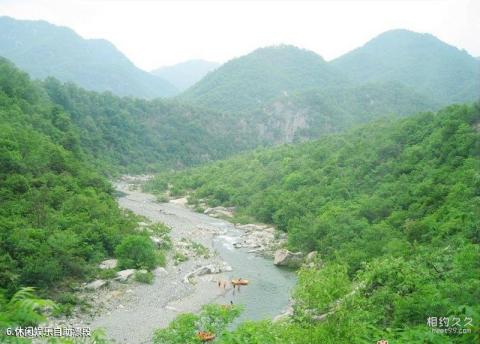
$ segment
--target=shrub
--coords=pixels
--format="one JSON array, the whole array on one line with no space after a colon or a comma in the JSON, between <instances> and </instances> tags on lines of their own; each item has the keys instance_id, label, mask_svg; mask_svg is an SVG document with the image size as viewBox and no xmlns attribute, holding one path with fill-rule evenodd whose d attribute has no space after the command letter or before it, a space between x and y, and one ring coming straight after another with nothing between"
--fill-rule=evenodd
<instances>
[{"instance_id":1,"label":"shrub","mask_svg":"<svg viewBox=\"0 0 480 344\"><path fill-rule=\"evenodd\" d=\"M134 279L140 283L151 284L153 283L154 277L153 273L148 271L142 270L144 271L137 271L134 276Z\"/></svg>"},{"instance_id":2,"label":"shrub","mask_svg":"<svg viewBox=\"0 0 480 344\"><path fill-rule=\"evenodd\" d=\"M99 269L99 270L97 274L97 278L102 279L112 279L116 277L117 269Z\"/></svg>"},{"instance_id":3,"label":"shrub","mask_svg":"<svg viewBox=\"0 0 480 344\"><path fill-rule=\"evenodd\" d=\"M175 252L174 257L173 257L175 265L179 264L180 263L184 262L188 260L188 257L180 252L176 251L178 252Z\"/></svg>"},{"instance_id":4,"label":"shrub","mask_svg":"<svg viewBox=\"0 0 480 344\"><path fill-rule=\"evenodd\" d=\"M147 236L134 235L130 235L125 237L116 249L116 254L121 268L140 268L153 269L156 265L157 257L155 247L151 240Z\"/></svg>"},{"instance_id":5,"label":"shrub","mask_svg":"<svg viewBox=\"0 0 480 344\"><path fill-rule=\"evenodd\" d=\"M159 249L156 253L156 260L157 266L160 266L165 267L166 265L166 257L164 251L160 250Z\"/></svg>"}]
</instances>

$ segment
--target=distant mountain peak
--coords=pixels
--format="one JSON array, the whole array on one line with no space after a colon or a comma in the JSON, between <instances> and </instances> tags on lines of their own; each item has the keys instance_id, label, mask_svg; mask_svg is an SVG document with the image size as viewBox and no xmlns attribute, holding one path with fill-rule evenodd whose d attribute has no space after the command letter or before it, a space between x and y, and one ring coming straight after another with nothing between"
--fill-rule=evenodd
<instances>
[{"instance_id":1,"label":"distant mountain peak","mask_svg":"<svg viewBox=\"0 0 480 344\"><path fill-rule=\"evenodd\" d=\"M325 87L345 84L347 79L333 67L330 67L321 56L311 51L290 45L278 45L259 48L248 54L231 60L209 74L199 82L183 93L181 97L208 107L213 107L225 111L248 111L258 108L286 92L299 91L312 88Z\"/></svg>"},{"instance_id":2,"label":"distant mountain peak","mask_svg":"<svg viewBox=\"0 0 480 344\"><path fill-rule=\"evenodd\" d=\"M446 105L453 102L460 102L471 101L478 96L478 89L480 89L480 78L477 61L465 51L446 43L429 33L420 33L403 29L397 29L385 32L377 36L358 48L332 61L331 64L341 70L353 80L358 83L373 82L397 81L437 100Z\"/></svg>"},{"instance_id":3,"label":"distant mountain peak","mask_svg":"<svg viewBox=\"0 0 480 344\"><path fill-rule=\"evenodd\" d=\"M52 24L45 21L29 20L19 20L9 17L0 17L0 55L9 59L33 77L41 79L52 76L62 81L75 83L90 90L99 91L108 91L121 96L134 96L146 98L173 95L176 91L175 87L162 78L155 76L138 68L110 42L104 39L85 39L69 28Z\"/></svg>"},{"instance_id":4,"label":"distant mountain peak","mask_svg":"<svg viewBox=\"0 0 480 344\"><path fill-rule=\"evenodd\" d=\"M159 76L172 83L175 87L181 91L186 89L197 82L210 72L220 66L220 63L208 61L201 59L192 59L173 65L161 67L151 71L152 74Z\"/></svg>"},{"instance_id":5,"label":"distant mountain peak","mask_svg":"<svg viewBox=\"0 0 480 344\"><path fill-rule=\"evenodd\" d=\"M260 56L264 57L269 58L275 57L276 59L272 62L278 61L283 57L293 57L308 56L312 58L317 60L317 62L321 61L325 62L322 56L313 51L303 48L298 47L294 45L281 43L283 44L267 46L258 48L249 54L243 57L254 56Z\"/></svg>"}]
</instances>

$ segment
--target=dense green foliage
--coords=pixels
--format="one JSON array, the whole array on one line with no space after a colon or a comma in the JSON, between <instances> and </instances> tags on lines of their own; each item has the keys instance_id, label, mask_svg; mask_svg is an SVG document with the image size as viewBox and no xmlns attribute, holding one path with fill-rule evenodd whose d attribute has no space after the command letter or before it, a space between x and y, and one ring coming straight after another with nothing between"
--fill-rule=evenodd
<instances>
[{"instance_id":1,"label":"dense green foliage","mask_svg":"<svg viewBox=\"0 0 480 344\"><path fill-rule=\"evenodd\" d=\"M241 150L254 147L259 141L255 138L251 138L247 127L237 121L235 116L197 108L174 101L157 100L149 101L138 99L117 97L106 93L102 94L86 91L71 84L62 84L50 77L42 84L53 102L60 106L71 115L71 119L78 131L81 146L91 157L94 164L98 165L104 170L126 172L142 172L175 167L179 168L225 157Z\"/></svg>"},{"instance_id":2,"label":"dense green foliage","mask_svg":"<svg viewBox=\"0 0 480 344\"><path fill-rule=\"evenodd\" d=\"M197 343L202 343L197 335L200 331L215 334L217 341L221 339L228 324L232 322L240 313L240 308L234 306L212 305L204 306L199 314L186 313L179 316L165 329L157 330L154 335L153 343L158 344L174 344Z\"/></svg>"},{"instance_id":3,"label":"dense green foliage","mask_svg":"<svg viewBox=\"0 0 480 344\"><path fill-rule=\"evenodd\" d=\"M58 284L63 285L73 280L90 275L93 265L105 256L111 256L124 235L132 232L137 220L121 211L113 198L111 185L98 174L86 160L73 124L68 115L49 101L42 89L33 85L25 74L20 72L5 60L0 60L0 287L13 291L22 286L51 287Z\"/></svg>"},{"instance_id":4,"label":"dense green foliage","mask_svg":"<svg viewBox=\"0 0 480 344\"><path fill-rule=\"evenodd\" d=\"M248 55L229 61L208 75L181 95L181 98L186 99L205 106L219 110L234 111L245 111L257 109L274 98L288 92L324 87L336 86L345 84L345 78L335 69L331 67L318 55L310 51L304 50L291 46L282 45L280 46L258 49Z\"/></svg>"},{"instance_id":5,"label":"dense green foliage","mask_svg":"<svg viewBox=\"0 0 480 344\"><path fill-rule=\"evenodd\" d=\"M0 334L0 339L2 339L2 343L5 338L1 337L5 334L4 331L7 327L14 328L19 325L31 325L36 324L45 319L44 313L47 308L53 308L54 304L52 301L40 299L35 296L33 288L24 288L17 291L11 298L7 299L3 293L0 293L0 328L2 331Z\"/></svg>"},{"instance_id":6,"label":"dense green foliage","mask_svg":"<svg viewBox=\"0 0 480 344\"><path fill-rule=\"evenodd\" d=\"M3 344L27 344L32 343L31 338L21 338L13 335L17 327L25 329L28 326L37 326L46 320L48 314L58 306L50 300L41 299L36 296L33 288L22 288L9 298L6 297L4 293L0 290L0 342ZM60 344L106 344L108 343L102 330L94 330L90 338L79 338L70 339L54 337L45 338L45 343Z\"/></svg>"},{"instance_id":7,"label":"dense green foliage","mask_svg":"<svg viewBox=\"0 0 480 344\"><path fill-rule=\"evenodd\" d=\"M139 69L108 41L99 39L84 39L68 28L56 26L43 21L33 21L17 20L7 17L0 17L0 55L11 60L20 68L35 78L55 77L66 82L73 82L89 90L102 91L109 91L122 96L133 96L149 98L173 95L177 91L170 83L159 77Z\"/></svg>"},{"instance_id":8,"label":"dense green foliage","mask_svg":"<svg viewBox=\"0 0 480 344\"><path fill-rule=\"evenodd\" d=\"M238 213L256 217L260 221L272 223L289 234L290 248L306 251L317 250L324 264L323 269L305 269L300 272L296 294L294 324L289 325L293 337L286 336L280 342L308 342L300 338L329 343L345 342L354 343L371 342L384 337L401 342L450 343L470 343L477 334L444 336L431 333L426 323L428 317L479 317L480 265L480 178L480 106L450 106L436 114L424 113L392 123L378 122L342 135L333 135L305 144L258 151L183 172L161 175L149 185L161 192L169 183L176 194L189 193L191 201L206 199L210 205L236 206ZM315 322L314 315L329 314L324 322ZM260 336L278 332L276 324Z\"/></svg>"},{"instance_id":9,"label":"dense green foliage","mask_svg":"<svg viewBox=\"0 0 480 344\"><path fill-rule=\"evenodd\" d=\"M131 235L123 238L122 242L117 247L115 252L118 259L120 268L128 269L129 268L153 269L156 265L156 257L155 246L148 236Z\"/></svg>"},{"instance_id":10,"label":"dense green foliage","mask_svg":"<svg viewBox=\"0 0 480 344\"><path fill-rule=\"evenodd\" d=\"M358 83L373 82L396 81L414 88L419 92L430 97L443 105L455 102L469 102L478 100L480 87L480 62L466 52L445 43L430 34L422 34L405 30L392 30L384 33L368 42L363 46L336 59L330 63L341 70L353 80Z\"/></svg>"},{"instance_id":11,"label":"dense green foliage","mask_svg":"<svg viewBox=\"0 0 480 344\"><path fill-rule=\"evenodd\" d=\"M77 131L81 146L91 157L92 162L102 169L111 173L157 171L162 169L181 168L224 158L240 151L264 145L315 138L330 132L340 131L359 123L366 122L385 115L404 115L436 107L435 103L400 85L392 83L367 85L359 87L311 91L280 97L264 108L241 116L229 113L221 113L192 106L169 100L146 101L86 91L71 84L62 84L50 78L42 84L53 102L69 113Z\"/></svg>"},{"instance_id":12,"label":"dense green foliage","mask_svg":"<svg viewBox=\"0 0 480 344\"><path fill-rule=\"evenodd\" d=\"M149 271L145 271L139 270L141 271L136 271L134 275L134 279L138 282L148 284L152 284L155 277L153 273Z\"/></svg>"}]
</instances>

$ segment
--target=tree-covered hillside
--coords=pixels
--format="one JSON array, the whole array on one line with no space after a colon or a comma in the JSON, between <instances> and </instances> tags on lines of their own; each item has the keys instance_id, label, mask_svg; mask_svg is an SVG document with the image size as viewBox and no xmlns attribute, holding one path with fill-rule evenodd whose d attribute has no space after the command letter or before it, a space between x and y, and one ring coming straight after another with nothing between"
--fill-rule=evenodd
<instances>
[{"instance_id":1,"label":"tree-covered hillside","mask_svg":"<svg viewBox=\"0 0 480 344\"><path fill-rule=\"evenodd\" d=\"M480 96L480 62L466 52L443 42L430 34L422 34L405 30L392 30L384 33L368 42L363 46L336 59L330 63L343 72L356 83L392 81L400 82L434 99L444 105L450 104L454 102L469 102L478 100Z\"/></svg>"},{"instance_id":2,"label":"tree-covered hillside","mask_svg":"<svg viewBox=\"0 0 480 344\"><path fill-rule=\"evenodd\" d=\"M227 111L245 112L259 110L278 97L314 90L333 94L345 87L349 89L367 84L383 84L391 82L400 84L425 98L425 102L433 102L444 106L456 102L470 102L478 100L480 96L480 62L466 52L445 43L430 34L421 34L405 30L392 30L378 36L363 46L328 63L315 53L290 46L278 46L259 49L247 55L229 61L207 76L185 92L179 97L205 106Z\"/></svg>"},{"instance_id":3,"label":"tree-covered hillside","mask_svg":"<svg viewBox=\"0 0 480 344\"><path fill-rule=\"evenodd\" d=\"M121 96L134 96L146 98L152 98L162 96L172 96L177 90L166 80L139 69L109 42L105 40L95 39L85 40L69 28L61 27L42 21L31 21L17 20L7 17L0 17L0 55L12 61L21 69L27 72L34 78L54 77L66 82L73 82L89 90L102 91L108 91Z\"/></svg>"},{"instance_id":4,"label":"tree-covered hillside","mask_svg":"<svg viewBox=\"0 0 480 344\"><path fill-rule=\"evenodd\" d=\"M237 218L252 216L261 221L275 224L278 229L288 232L290 249L306 251L317 250L323 265L321 269L305 268L300 271L299 284L296 289L293 322L284 324L254 323L245 325L221 338L224 343L249 342L276 343L368 343L384 338L402 343L470 343L479 338L475 323L468 334L435 335L427 325L429 317L479 318L480 310L477 301L480 297L480 222L480 106L459 105L446 108L437 113L424 113L392 123L380 121L341 135L330 135L318 141L257 151L183 172L160 175L148 187L162 193L169 184L173 195L189 194L192 203L205 198L210 206L223 205L237 207Z\"/></svg>"},{"instance_id":5,"label":"tree-covered hillside","mask_svg":"<svg viewBox=\"0 0 480 344\"><path fill-rule=\"evenodd\" d=\"M436 102L399 83L391 82L371 83L358 86L311 90L302 92L293 92L288 95L280 96L269 104L251 113L249 123L257 123L256 130L266 143L288 143L315 139L330 133L340 132L359 124L366 123L382 117L387 117L393 119L419 112L440 108Z\"/></svg>"},{"instance_id":6,"label":"tree-covered hillside","mask_svg":"<svg viewBox=\"0 0 480 344\"><path fill-rule=\"evenodd\" d=\"M283 94L313 88L338 86L346 83L345 79L340 72L330 66L318 55L313 52L286 45L277 46L258 49L247 55L229 61L208 75L181 95L181 98L218 110L244 112L255 109L264 105L269 101Z\"/></svg>"},{"instance_id":7,"label":"tree-covered hillside","mask_svg":"<svg viewBox=\"0 0 480 344\"><path fill-rule=\"evenodd\" d=\"M83 152L78 133L69 115L49 100L43 89L33 84L26 74L20 72L8 61L0 59L0 298L3 291L12 292L23 286L36 286L42 289L65 286L71 282L91 275L95 264L105 256L111 256L124 235L132 233L137 221L120 210L113 197L111 185L94 170Z\"/></svg>"},{"instance_id":8,"label":"tree-covered hillside","mask_svg":"<svg viewBox=\"0 0 480 344\"><path fill-rule=\"evenodd\" d=\"M106 93L98 93L84 90L72 84L62 84L56 80L49 78L42 84L52 101L70 114L73 122L78 131L82 148L91 156L94 164L110 172L134 172L141 173L154 170L180 168L226 157L242 150L257 146L261 141L248 130L251 126L245 121L238 121L235 115L218 112L186 105L174 100L146 100L130 98L122 98Z\"/></svg>"}]
</instances>

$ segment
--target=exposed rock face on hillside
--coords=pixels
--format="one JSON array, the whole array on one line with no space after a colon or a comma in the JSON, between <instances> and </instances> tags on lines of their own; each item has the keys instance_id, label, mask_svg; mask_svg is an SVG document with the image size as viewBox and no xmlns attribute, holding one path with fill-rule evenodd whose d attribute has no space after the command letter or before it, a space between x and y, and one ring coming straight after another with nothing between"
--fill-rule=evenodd
<instances>
[{"instance_id":1,"label":"exposed rock face on hillside","mask_svg":"<svg viewBox=\"0 0 480 344\"><path fill-rule=\"evenodd\" d=\"M310 116L308 107L303 107L288 101L277 100L269 106L265 107L262 111L265 117L264 122L259 124L258 127L259 135L266 140L275 144L284 143L289 143L300 140L301 135L297 135L298 132L309 127L309 118Z\"/></svg>"}]
</instances>

